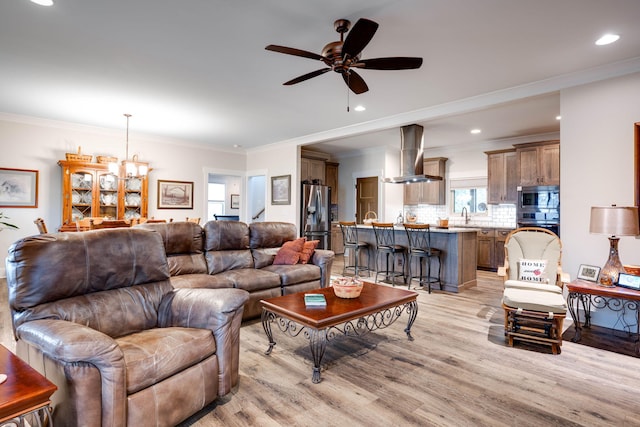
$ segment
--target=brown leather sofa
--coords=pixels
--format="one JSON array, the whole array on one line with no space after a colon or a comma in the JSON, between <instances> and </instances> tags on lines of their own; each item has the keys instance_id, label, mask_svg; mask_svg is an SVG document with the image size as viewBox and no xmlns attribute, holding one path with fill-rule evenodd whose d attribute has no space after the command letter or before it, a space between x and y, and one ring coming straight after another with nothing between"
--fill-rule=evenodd
<instances>
[{"instance_id":1,"label":"brown leather sofa","mask_svg":"<svg viewBox=\"0 0 640 427\"><path fill-rule=\"evenodd\" d=\"M243 309L249 294L241 289L174 289L170 281L169 267L160 234L133 228L39 235L18 240L10 248L6 264L10 306L18 355L56 384L58 388L52 398L54 426L172 426L187 418L220 396L226 395L238 382L239 354L239 332Z\"/></svg>"},{"instance_id":2,"label":"brown leather sofa","mask_svg":"<svg viewBox=\"0 0 640 427\"><path fill-rule=\"evenodd\" d=\"M243 320L260 316L261 312L259 301L263 299L328 286L335 253L327 250L316 250L308 264L284 265L273 265L274 258L279 248L286 242L296 239L297 231L294 224L282 222L264 222L248 224L237 221L210 221L202 227L197 224L184 222L142 224L135 227L156 231L162 236L170 269L172 285L177 288L231 288L244 289L250 293L249 299L244 307Z\"/></svg>"}]
</instances>

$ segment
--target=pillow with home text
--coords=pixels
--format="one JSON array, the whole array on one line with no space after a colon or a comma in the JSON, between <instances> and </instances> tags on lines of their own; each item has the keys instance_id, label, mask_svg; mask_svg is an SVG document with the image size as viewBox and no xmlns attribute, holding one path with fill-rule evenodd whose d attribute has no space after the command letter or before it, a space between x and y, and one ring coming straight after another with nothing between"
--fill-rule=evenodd
<instances>
[{"instance_id":1,"label":"pillow with home text","mask_svg":"<svg viewBox=\"0 0 640 427\"><path fill-rule=\"evenodd\" d=\"M518 280L523 281L534 282L544 284L548 283L548 279L546 277L545 272L547 264L547 260L520 259L518 265Z\"/></svg>"}]
</instances>

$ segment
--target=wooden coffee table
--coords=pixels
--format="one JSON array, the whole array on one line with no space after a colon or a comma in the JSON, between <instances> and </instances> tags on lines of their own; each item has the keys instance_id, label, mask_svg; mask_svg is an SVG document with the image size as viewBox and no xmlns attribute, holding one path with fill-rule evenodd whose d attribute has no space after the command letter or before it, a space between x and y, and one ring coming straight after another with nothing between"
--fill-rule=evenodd
<instances>
[{"instance_id":1,"label":"wooden coffee table","mask_svg":"<svg viewBox=\"0 0 640 427\"><path fill-rule=\"evenodd\" d=\"M328 341L338 335L359 336L374 330L385 328L393 323L406 311L409 317L405 332L409 340L413 340L410 330L416 318L418 309L416 292L379 285L365 282L360 297L352 299L345 299L336 297L331 287L261 300L262 308L262 324L269 341L269 347L265 354L269 355L276 343L273 338L272 324L276 324L281 331L295 337L303 333L310 341L310 348L314 364L312 376L312 383L320 383L321 362ZM327 301L326 307L318 307L306 308L304 301L304 293L323 293Z\"/></svg>"}]
</instances>

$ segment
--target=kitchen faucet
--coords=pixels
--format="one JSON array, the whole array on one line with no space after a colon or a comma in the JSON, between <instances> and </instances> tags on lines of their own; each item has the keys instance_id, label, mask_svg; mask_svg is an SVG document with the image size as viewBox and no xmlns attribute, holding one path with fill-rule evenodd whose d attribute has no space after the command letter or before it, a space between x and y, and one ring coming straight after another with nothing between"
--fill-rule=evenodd
<instances>
[{"instance_id":1,"label":"kitchen faucet","mask_svg":"<svg viewBox=\"0 0 640 427\"><path fill-rule=\"evenodd\" d=\"M462 211L461 216L464 216L465 220L465 225L469 223L468 212L467 208L466 206L462 208Z\"/></svg>"}]
</instances>

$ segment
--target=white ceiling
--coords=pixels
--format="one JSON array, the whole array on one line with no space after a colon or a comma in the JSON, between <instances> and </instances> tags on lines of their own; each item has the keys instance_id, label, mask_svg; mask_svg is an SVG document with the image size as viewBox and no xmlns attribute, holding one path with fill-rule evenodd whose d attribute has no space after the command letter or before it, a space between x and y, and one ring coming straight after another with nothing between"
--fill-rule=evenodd
<instances>
[{"instance_id":1,"label":"white ceiling","mask_svg":"<svg viewBox=\"0 0 640 427\"><path fill-rule=\"evenodd\" d=\"M0 2L0 112L119 129L125 128L123 113L131 113L131 132L228 148L236 144L245 149L282 141L305 143L326 142L328 150L343 151L350 147L397 143L399 126L413 122L425 125L426 146L466 143L472 138L494 139L558 131L559 89L640 70L640 0L339 0L307 1L279 0L173 0L56 0L53 7L40 7L26 0ZM424 64L419 70L391 71L359 70L371 90L361 95L349 95L341 76L330 72L294 86L282 86L285 81L323 67L320 62L264 50L265 45L278 44L319 53L325 44L340 38L333 28L334 20L345 17L355 23L362 16L381 24L376 34L362 54L362 59L391 56L423 56ZM593 42L607 31L621 34L621 40L611 46L597 47ZM482 135L470 136L470 127L482 127ZM360 103L368 109L357 113L352 108Z\"/></svg>"}]
</instances>

